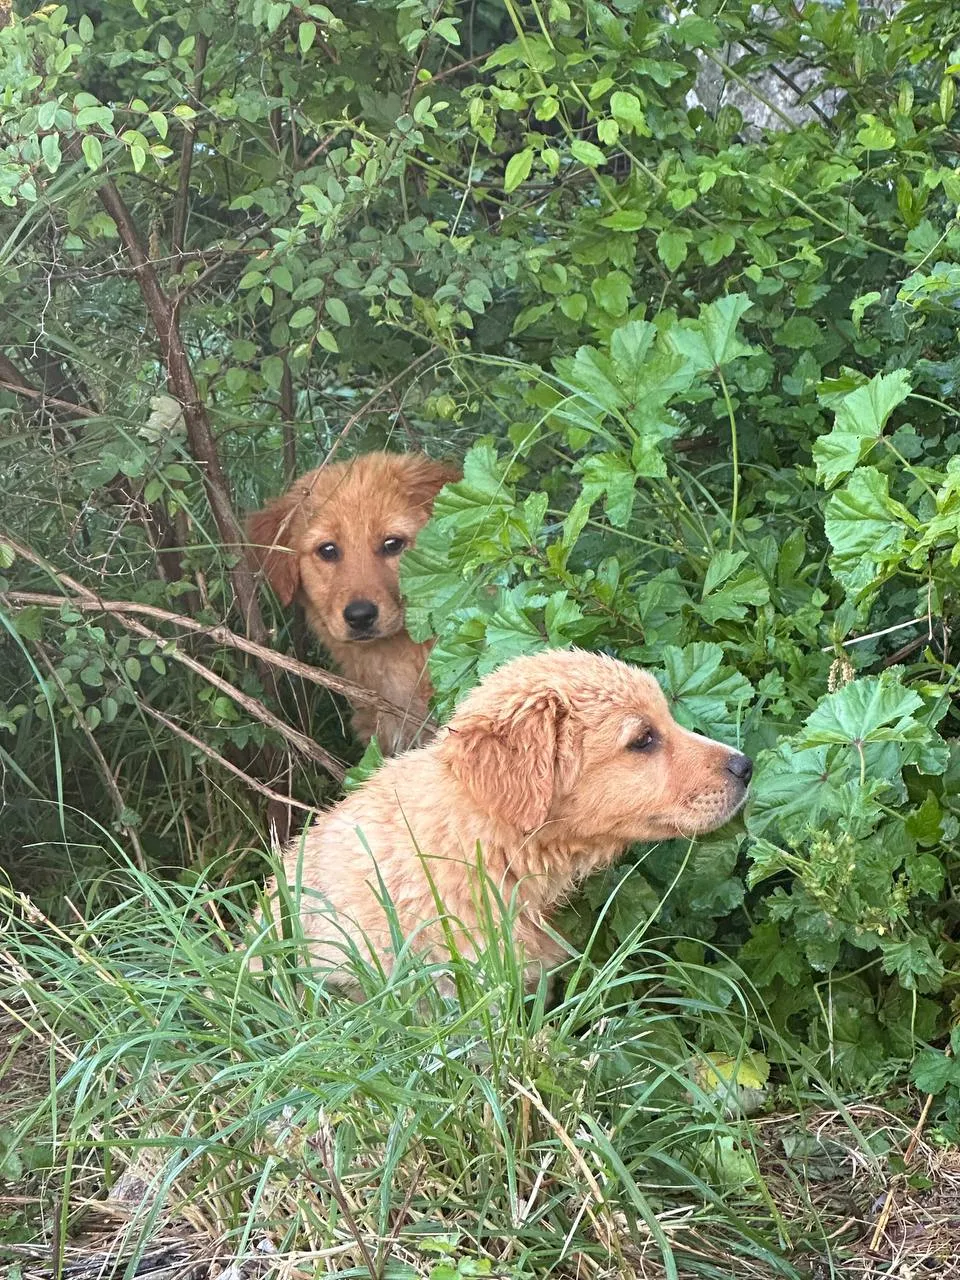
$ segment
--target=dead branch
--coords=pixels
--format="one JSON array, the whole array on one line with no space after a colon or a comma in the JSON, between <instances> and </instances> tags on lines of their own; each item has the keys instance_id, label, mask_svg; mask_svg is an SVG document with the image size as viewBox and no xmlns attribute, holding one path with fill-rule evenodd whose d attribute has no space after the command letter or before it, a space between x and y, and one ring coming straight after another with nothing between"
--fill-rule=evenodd
<instances>
[{"instance_id":1,"label":"dead branch","mask_svg":"<svg viewBox=\"0 0 960 1280\"><path fill-rule=\"evenodd\" d=\"M141 699L138 704L144 712L213 761L219 766L240 779L245 785L284 806L294 807L308 813L316 812L314 807L302 803L291 797L279 793L252 777L213 748L161 713L148 703Z\"/></svg>"},{"instance_id":2,"label":"dead branch","mask_svg":"<svg viewBox=\"0 0 960 1280\"><path fill-rule=\"evenodd\" d=\"M2 598L17 606L35 605L44 608L61 608L65 603L83 612L103 612L115 617L130 614L151 618L177 626L221 646L231 647L345 697L354 704L370 706L387 713L403 715L402 709L372 691L325 670L257 644L221 625L207 625L189 617L138 602L105 600L93 593L80 597L31 592L9 591ZM13 541L3 534L3 540L17 550Z\"/></svg>"}]
</instances>

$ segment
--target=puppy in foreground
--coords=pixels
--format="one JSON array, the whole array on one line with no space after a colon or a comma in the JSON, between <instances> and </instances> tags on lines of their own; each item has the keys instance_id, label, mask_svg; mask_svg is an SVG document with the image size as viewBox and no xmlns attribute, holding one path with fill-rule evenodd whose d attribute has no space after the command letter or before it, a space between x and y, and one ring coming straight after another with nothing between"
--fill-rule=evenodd
<instances>
[{"instance_id":1,"label":"puppy in foreground","mask_svg":"<svg viewBox=\"0 0 960 1280\"><path fill-rule=\"evenodd\" d=\"M366 743L375 732L382 751L388 755L412 746L428 721L431 689L425 666L431 645L415 643L406 632L399 586L398 561L429 518L434 498L446 483L459 479L459 470L421 455L375 452L317 469L301 477L287 492L247 519L248 537L268 582L284 607L300 598L309 624L346 678L379 694L402 710L400 715L385 714L368 707L354 708L352 720L355 733Z\"/></svg>"},{"instance_id":2,"label":"puppy in foreground","mask_svg":"<svg viewBox=\"0 0 960 1280\"><path fill-rule=\"evenodd\" d=\"M356 996L355 980L344 970L345 938L390 970L393 950L382 897L391 899L402 932L424 954L437 960L449 953L436 902L440 898L458 951L470 957L481 947L478 845L483 872L518 909L513 927L532 984L565 954L545 930L553 911L582 879L613 862L633 842L698 836L722 826L744 804L753 762L735 749L683 729L673 719L658 684L651 674L610 658L579 651L555 650L510 661L473 689L432 744L387 762L368 782L319 818L307 834L286 849L283 872L292 885L300 874L302 922L317 962L332 971L331 984Z\"/></svg>"}]
</instances>

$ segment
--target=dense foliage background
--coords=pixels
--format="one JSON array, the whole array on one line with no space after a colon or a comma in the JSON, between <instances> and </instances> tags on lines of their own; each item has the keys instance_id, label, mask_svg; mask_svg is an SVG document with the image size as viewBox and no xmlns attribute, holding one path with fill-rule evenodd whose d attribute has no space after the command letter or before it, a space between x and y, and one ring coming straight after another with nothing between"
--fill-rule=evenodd
<instances>
[{"instance_id":1,"label":"dense foliage background","mask_svg":"<svg viewBox=\"0 0 960 1280\"><path fill-rule=\"evenodd\" d=\"M322 661L292 622L259 597L237 520L324 457L388 444L467 460L403 571L412 632L440 637L431 663L441 714L483 673L509 656L550 644L600 648L656 670L682 723L741 745L759 760L746 822L695 846L662 847L588 887L567 925L581 939L626 874L605 915L601 954L654 914L666 948L718 980L735 964L749 975L783 1043L810 1048L822 1071L858 1088L894 1076L910 1061L921 1088L945 1092L947 1132L960 1118L960 1068L922 1043L944 1043L958 1000L960 771L955 705L960 526L958 421L960 17L952 6L908 2L891 15L865 5L550 0L377 0L327 5L245 0L26 5L0 11L0 763L3 815L0 856L16 888L58 911L64 894L85 910L110 901L121 855L162 876L239 880L275 825L336 793L344 764L356 759L331 690L280 667L256 646Z\"/></svg>"}]
</instances>

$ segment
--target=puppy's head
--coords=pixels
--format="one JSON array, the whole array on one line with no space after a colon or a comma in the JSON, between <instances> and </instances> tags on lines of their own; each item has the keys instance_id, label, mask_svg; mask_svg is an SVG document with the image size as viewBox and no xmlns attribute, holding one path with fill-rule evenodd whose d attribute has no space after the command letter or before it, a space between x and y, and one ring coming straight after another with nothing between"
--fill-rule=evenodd
<instances>
[{"instance_id":1,"label":"puppy's head","mask_svg":"<svg viewBox=\"0 0 960 1280\"><path fill-rule=\"evenodd\" d=\"M378 640L394 635L404 627L398 576L399 558L428 520L435 496L445 484L460 478L456 469L418 454L400 455L371 453L306 474L285 494L248 519L248 535L266 577L283 605L289 605L300 592L311 624L322 636L337 642Z\"/></svg>"},{"instance_id":2,"label":"puppy's head","mask_svg":"<svg viewBox=\"0 0 960 1280\"><path fill-rule=\"evenodd\" d=\"M752 771L751 760L734 749L686 730L675 722L659 685L650 674L607 657L576 651L552 651L508 662L469 694L451 721L440 748L451 769L479 807L499 821L527 833L543 827L543 836L565 844L571 841L627 843L703 834L723 825L743 805Z\"/></svg>"}]
</instances>

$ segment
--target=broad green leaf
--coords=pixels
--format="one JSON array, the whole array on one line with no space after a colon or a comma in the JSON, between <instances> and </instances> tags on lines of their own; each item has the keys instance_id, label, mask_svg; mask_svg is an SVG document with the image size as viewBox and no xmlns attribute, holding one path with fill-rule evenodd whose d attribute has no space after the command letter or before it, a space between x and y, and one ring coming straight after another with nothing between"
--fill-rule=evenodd
<instances>
[{"instance_id":1,"label":"broad green leaf","mask_svg":"<svg viewBox=\"0 0 960 1280\"><path fill-rule=\"evenodd\" d=\"M649 136L650 130L645 118L642 104L639 98L633 93L618 90L612 93L610 100L610 110L613 117L621 126L631 130L641 136Z\"/></svg>"},{"instance_id":2,"label":"broad green leaf","mask_svg":"<svg viewBox=\"0 0 960 1280\"><path fill-rule=\"evenodd\" d=\"M906 399L912 390L909 371L898 370L888 375L878 374L865 385L845 395L836 408L834 430L814 441L813 456L817 466L818 479L829 489L859 464L879 440L894 409Z\"/></svg>"},{"instance_id":3,"label":"broad green leaf","mask_svg":"<svg viewBox=\"0 0 960 1280\"><path fill-rule=\"evenodd\" d=\"M939 1094L950 1086L960 1089L960 1059L948 1056L941 1050L927 1049L919 1053L912 1069L911 1077L917 1088L924 1094Z\"/></svg>"},{"instance_id":4,"label":"broad green leaf","mask_svg":"<svg viewBox=\"0 0 960 1280\"><path fill-rule=\"evenodd\" d=\"M662 670L657 676L675 718L685 727L732 743L736 743L738 728L744 711L753 696L753 688L749 681L737 671L723 663L724 653L720 645L707 642L697 642L683 647L668 645L662 651Z\"/></svg>"},{"instance_id":5,"label":"broad green leaf","mask_svg":"<svg viewBox=\"0 0 960 1280\"><path fill-rule=\"evenodd\" d=\"M932 732L913 715L924 706L923 699L915 692L905 687L888 671L880 675L860 677L824 697L808 718L797 742L799 748L831 744L862 745L869 742L890 741L904 742L927 738Z\"/></svg>"},{"instance_id":6,"label":"broad green leaf","mask_svg":"<svg viewBox=\"0 0 960 1280\"><path fill-rule=\"evenodd\" d=\"M752 353L752 349L740 339L736 332L739 321L753 305L745 294L734 294L722 298L716 302L701 306L698 321L683 322L669 330L666 340L699 372L707 372L720 368L735 359Z\"/></svg>"},{"instance_id":7,"label":"broad green leaf","mask_svg":"<svg viewBox=\"0 0 960 1280\"><path fill-rule=\"evenodd\" d=\"M636 490L637 476L629 461L621 455L610 453L602 453L590 457L580 466L583 479L581 494L584 501L591 504L602 496L607 515L613 525L620 528L626 527L632 513Z\"/></svg>"},{"instance_id":8,"label":"broad green leaf","mask_svg":"<svg viewBox=\"0 0 960 1280\"><path fill-rule=\"evenodd\" d=\"M346 772L343 781L343 789L347 794L360 788L376 773L383 764L384 758L376 737L372 737L360 760Z\"/></svg>"},{"instance_id":9,"label":"broad green leaf","mask_svg":"<svg viewBox=\"0 0 960 1280\"><path fill-rule=\"evenodd\" d=\"M298 43L301 54L306 54L313 45L316 38L317 28L316 24L312 22L300 22L298 29Z\"/></svg>"},{"instance_id":10,"label":"broad green leaf","mask_svg":"<svg viewBox=\"0 0 960 1280\"><path fill-rule=\"evenodd\" d=\"M676 271L682 264L688 255L689 243L692 237L687 231L680 229L668 229L660 232L657 237L656 246L658 255L670 271Z\"/></svg>"},{"instance_id":11,"label":"broad green leaf","mask_svg":"<svg viewBox=\"0 0 960 1280\"><path fill-rule=\"evenodd\" d=\"M45 165L54 174L60 166L62 158L58 134L48 133L43 138L41 142L41 152Z\"/></svg>"},{"instance_id":12,"label":"broad green leaf","mask_svg":"<svg viewBox=\"0 0 960 1280\"><path fill-rule=\"evenodd\" d=\"M835 492L827 504L824 522L825 532L837 558L840 562L863 559L874 562L895 562L903 555L906 533L918 525L907 509L890 497L888 477L872 467L857 467L844 488Z\"/></svg>"},{"instance_id":13,"label":"broad green leaf","mask_svg":"<svg viewBox=\"0 0 960 1280\"><path fill-rule=\"evenodd\" d=\"M325 309L334 322L344 327L348 327L351 322L349 310L345 304L340 298L334 297L328 297L325 302Z\"/></svg>"},{"instance_id":14,"label":"broad green leaf","mask_svg":"<svg viewBox=\"0 0 960 1280\"><path fill-rule=\"evenodd\" d=\"M82 150L88 166L91 170L97 170L102 164L103 155L101 142L98 137L92 134L85 134L82 141Z\"/></svg>"},{"instance_id":15,"label":"broad green leaf","mask_svg":"<svg viewBox=\"0 0 960 1280\"><path fill-rule=\"evenodd\" d=\"M504 182L504 189L508 194L515 190L520 184L526 180L530 173L534 156L534 151L532 147L526 147L521 151L514 154L510 159L506 167Z\"/></svg>"},{"instance_id":16,"label":"broad green leaf","mask_svg":"<svg viewBox=\"0 0 960 1280\"><path fill-rule=\"evenodd\" d=\"M575 140L570 145L570 150L573 157L588 167L595 168L605 164L607 159L603 151L594 144L584 140Z\"/></svg>"},{"instance_id":17,"label":"broad green leaf","mask_svg":"<svg viewBox=\"0 0 960 1280\"><path fill-rule=\"evenodd\" d=\"M613 271L594 280L591 284L591 291L598 305L611 316L618 317L626 314L632 291L631 278L621 271Z\"/></svg>"}]
</instances>

